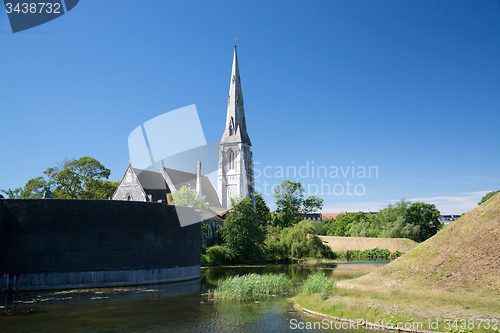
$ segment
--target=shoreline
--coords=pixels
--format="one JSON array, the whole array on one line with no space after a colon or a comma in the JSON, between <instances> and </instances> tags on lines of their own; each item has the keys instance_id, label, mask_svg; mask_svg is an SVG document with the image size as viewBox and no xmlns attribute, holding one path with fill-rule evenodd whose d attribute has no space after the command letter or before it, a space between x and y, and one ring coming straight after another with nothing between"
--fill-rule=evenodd
<instances>
[{"instance_id":1,"label":"shoreline","mask_svg":"<svg viewBox=\"0 0 500 333\"><path fill-rule=\"evenodd\" d=\"M365 323L363 320L363 324L360 324L364 329L369 330L373 330L378 331L387 330L408 332L417 333L444 333L446 332L438 331L422 330L410 329L402 327L397 327L387 326L387 325L382 328L377 324L366 321ZM357 320L350 319L337 317L329 315L319 312L308 309L301 306L297 303L295 299L293 299L294 303L294 307L306 314L311 316L315 316L329 319L340 322L346 322L354 324L358 326Z\"/></svg>"}]
</instances>

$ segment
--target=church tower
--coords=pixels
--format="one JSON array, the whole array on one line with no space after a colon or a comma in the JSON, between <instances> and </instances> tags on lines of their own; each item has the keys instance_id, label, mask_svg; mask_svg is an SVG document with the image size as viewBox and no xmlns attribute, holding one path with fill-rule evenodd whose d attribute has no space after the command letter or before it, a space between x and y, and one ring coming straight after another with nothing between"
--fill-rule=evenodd
<instances>
[{"instance_id":1,"label":"church tower","mask_svg":"<svg viewBox=\"0 0 500 333\"><path fill-rule=\"evenodd\" d=\"M251 150L251 142L247 132L244 109L244 105L241 84L238 62L236 45L235 43L231 77L227 111L227 116L225 129L220 143L221 147L219 155L218 176L218 194L221 206L227 209L230 207L232 198L243 197L250 196L255 206L254 187L254 181L253 158Z\"/></svg>"}]
</instances>

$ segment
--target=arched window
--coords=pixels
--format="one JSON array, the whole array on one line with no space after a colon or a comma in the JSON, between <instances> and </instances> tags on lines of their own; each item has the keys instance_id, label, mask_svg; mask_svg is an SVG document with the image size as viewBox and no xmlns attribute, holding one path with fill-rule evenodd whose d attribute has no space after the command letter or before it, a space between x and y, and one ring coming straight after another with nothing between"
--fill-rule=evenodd
<instances>
[{"instance_id":1,"label":"arched window","mask_svg":"<svg viewBox=\"0 0 500 333\"><path fill-rule=\"evenodd\" d=\"M230 136L234 134L233 131L234 133L234 121L233 117L231 117L229 125L229 134Z\"/></svg>"},{"instance_id":2,"label":"arched window","mask_svg":"<svg viewBox=\"0 0 500 333\"><path fill-rule=\"evenodd\" d=\"M235 156L233 151L231 150L229 153L229 168L230 170L234 169L235 163Z\"/></svg>"},{"instance_id":3,"label":"arched window","mask_svg":"<svg viewBox=\"0 0 500 333\"><path fill-rule=\"evenodd\" d=\"M129 194L127 194L126 199L127 197L127 201L132 201L132 196Z\"/></svg>"}]
</instances>

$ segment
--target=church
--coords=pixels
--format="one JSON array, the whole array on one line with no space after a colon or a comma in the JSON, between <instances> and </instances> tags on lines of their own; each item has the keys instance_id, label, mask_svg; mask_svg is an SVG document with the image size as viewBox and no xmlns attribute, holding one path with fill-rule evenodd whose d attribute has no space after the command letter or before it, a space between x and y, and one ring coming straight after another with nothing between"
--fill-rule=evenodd
<instances>
[{"instance_id":1,"label":"church","mask_svg":"<svg viewBox=\"0 0 500 333\"><path fill-rule=\"evenodd\" d=\"M196 169L196 174L167 168L162 165L157 172L133 168L130 163L111 199L115 200L157 202L166 202L170 204L169 195L184 186L188 187L200 197L204 196L210 207L204 218L205 221L221 222L224 218L226 210L231 207L231 200L244 197L251 197L255 206L253 157L251 149L251 142L247 132L241 83L236 44L234 50L225 128L220 143L220 149L218 158L217 189L209 176L203 176L201 171L202 167L200 160L192 170Z\"/></svg>"}]
</instances>

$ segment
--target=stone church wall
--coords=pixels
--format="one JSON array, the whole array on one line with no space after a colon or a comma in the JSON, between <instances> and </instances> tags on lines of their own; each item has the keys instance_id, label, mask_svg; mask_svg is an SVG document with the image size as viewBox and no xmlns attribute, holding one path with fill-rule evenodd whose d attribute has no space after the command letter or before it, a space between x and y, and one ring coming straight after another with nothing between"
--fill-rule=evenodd
<instances>
[{"instance_id":1,"label":"stone church wall","mask_svg":"<svg viewBox=\"0 0 500 333\"><path fill-rule=\"evenodd\" d=\"M200 278L200 222L181 228L174 207L162 203L144 202L131 202L108 200L30 199L0 199L0 291L15 290L31 290L113 286L169 282ZM193 209L178 206L177 209L186 209L186 214L197 214Z\"/></svg>"}]
</instances>

